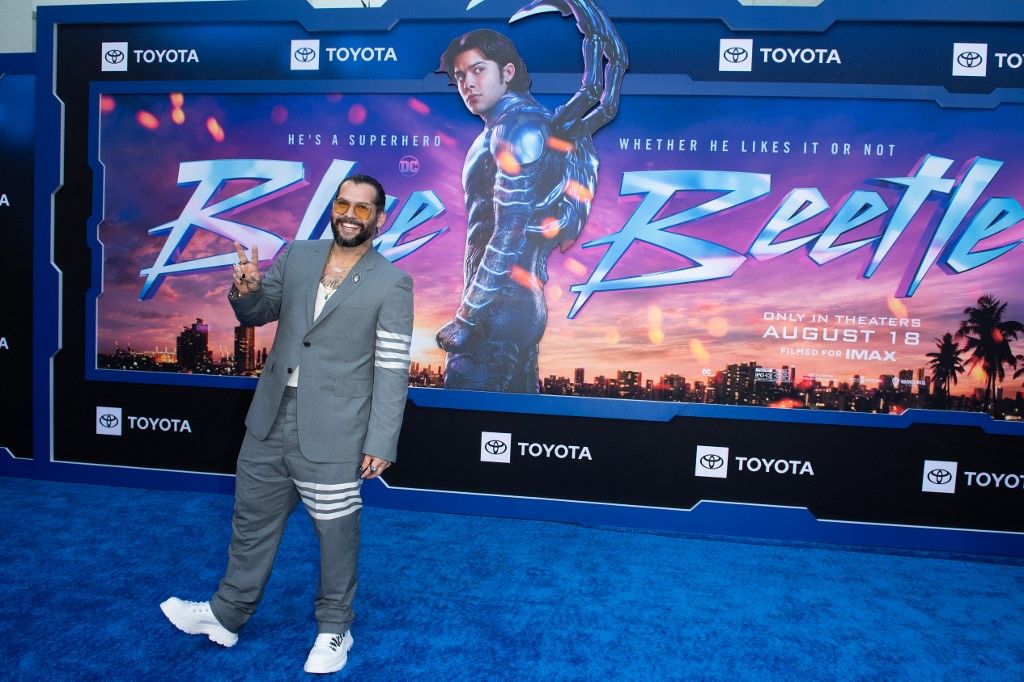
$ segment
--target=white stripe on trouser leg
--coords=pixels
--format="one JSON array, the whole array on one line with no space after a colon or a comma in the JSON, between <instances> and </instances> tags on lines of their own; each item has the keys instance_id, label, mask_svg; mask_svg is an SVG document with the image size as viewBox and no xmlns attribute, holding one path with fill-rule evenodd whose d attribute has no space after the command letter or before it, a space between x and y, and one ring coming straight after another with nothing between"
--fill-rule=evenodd
<instances>
[{"instance_id":1,"label":"white stripe on trouser leg","mask_svg":"<svg viewBox=\"0 0 1024 682\"><path fill-rule=\"evenodd\" d=\"M361 485L361 481L357 481L341 484L322 484L299 481L292 478L294 484L299 488L304 488L313 491L328 491L349 490L357 488Z\"/></svg>"},{"instance_id":2,"label":"white stripe on trouser leg","mask_svg":"<svg viewBox=\"0 0 1024 682\"><path fill-rule=\"evenodd\" d=\"M292 479L311 517L318 520L329 520L349 515L361 509L360 481L343 484L319 484L299 481Z\"/></svg>"}]
</instances>

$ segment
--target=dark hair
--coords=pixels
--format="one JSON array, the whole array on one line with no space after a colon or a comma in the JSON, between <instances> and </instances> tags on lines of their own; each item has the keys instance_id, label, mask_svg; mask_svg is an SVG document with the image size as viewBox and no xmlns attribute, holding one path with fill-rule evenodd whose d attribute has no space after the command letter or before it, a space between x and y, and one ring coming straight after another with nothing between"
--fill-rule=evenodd
<instances>
[{"instance_id":1,"label":"dark hair","mask_svg":"<svg viewBox=\"0 0 1024 682\"><path fill-rule=\"evenodd\" d=\"M489 29L477 29L452 40L441 56L438 72L446 73L451 81L455 83L454 60L462 53L476 48L486 59L496 62L500 69L510 62L515 68L515 73L507 85L512 92L528 92L530 85L530 78L525 64L514 44L507 36Z\"/></svg>"},{"instance_id":2,"label":"dark hair","mask_svg":"<svg viewBox=\"0 0 1024 682\"><path fill-rule=\"evenodd\" d=\"M346 183L351 182L357 184L364 184L373 186L376 193L376 197L373 203L378 212L383 212L385 208L386 196L385 190L379 181L375 178L371 176L363 174L356 174L343 179L336 190L335 197L339 195L342 186Z\"/></svg>"}]
</instances>

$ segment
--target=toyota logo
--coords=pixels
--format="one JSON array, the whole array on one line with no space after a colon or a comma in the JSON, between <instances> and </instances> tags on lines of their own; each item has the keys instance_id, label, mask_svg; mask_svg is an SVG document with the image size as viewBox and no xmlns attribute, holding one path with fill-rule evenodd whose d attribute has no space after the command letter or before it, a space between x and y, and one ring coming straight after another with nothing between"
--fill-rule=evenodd
<instances>
[{"instance_id":1,"label":"toyota logo","mask_svg":"<svg viewBox=\"0 0 1024 682\"><path fill-rule=\"evenodd\" d=\"M727 62L734 63L741 63L747 60L748 56L748 51L744 48L736 46L727 48L723 52L723 57Z\"/></svg>"},{"instance_id":2,"label":"toyota logo","mask_svg":"<svg viewBox=\"0 0 1024 682\"><path fill-rule=\"evenodd\" d=\"M484 443L484 448L487 453L494 455L503 454L508 450L508 445L501 440L493 439Z\"/></svg>"},{"instance_id":3,"label":"toyota logo","mask_svg":"<svg viewBox=\"0 0 1024 682\"><path fill-rule=\"evenodd\" d=\"M722 467L724 463L724 459L720 456L716 454L708 454L701 457L700 462L702 467L710 470L714 470Z\"/></svg>"},{"instance_id":4,"label":"toyota logo","mask_svg":"<svg viewBox=\"0 0 1024 682\"><path fill-rule=\"evenodd\" d=\"M98 416L98 424L104 428L109 429L117 427L119 421L116 415L115 415L109 413Z\"/></svg>"},{"instance_id":5,"label":"toyota logo","mask_svg":"<svg viewBox=\"0 0 1024 682\"><path fill-rule=\"evenodd\" d=\"M930 482L937 485L944 485L949 483L952 478L952 474L946 469L937 468L928 472L927 477Z\"/></svg>"},{"instance_id":6,"label":"toyota logo","mask_svg":"<svg viewBox=\"0 0 1024 682\"><path fill-rule=\"evenodd\" d=\"M104 54L104 58L107 63L114 65L121 63L125 60L125 53L118 49L111 49Z\"/></svg>"},{"instance_id":7,"label":"toyota logo","mask_svg":"<svg viewBox=\"0 0 1024 682\"><path fill-rule=\"evenodd\" d=\"M965 51L957 55L956 61L961 66L967 68L975 68L981 65L983 58L977 51Z\"/></svg>"},{"instance_id":8,"label":"toyota logo","mask_svg":"<svg viewBox=\"0 0 1024 682\"><path fill-rule=\"evenodd\" d=\"M307 46L296 49L294 54L296 61L306 63L313 61L316 56L316 51L312 48Z\"/></svg>"}]
</instances>

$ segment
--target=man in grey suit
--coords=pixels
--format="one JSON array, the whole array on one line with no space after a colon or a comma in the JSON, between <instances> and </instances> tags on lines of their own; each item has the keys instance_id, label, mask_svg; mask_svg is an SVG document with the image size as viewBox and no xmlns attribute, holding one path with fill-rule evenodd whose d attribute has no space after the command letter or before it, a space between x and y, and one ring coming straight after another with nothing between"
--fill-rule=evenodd
<instances>
[{"instance_id":1,"label":"man in grey suit","mask_svg":"<svg viewBox=\"0 0 1024 682\"><path fill-rule=\"evenodd\" d=\"M339 187L330 213L334 239L291 242L263 276L255 245L249 258L237 243L238 263L233 269L233 285L228 297L241 325L256 326L277 320L279 326L245 421L247 429L237 463L235 504L227 570L210 602L191 602L172 597L160 605L165 615L180 631L203 635L228 648L236 643L239 631L254 612L262 596L287 518L301 498L313 521L320 541L320 581L316 599L318 634L304 666L305 672L326 673L342 669L353 641L350 631L359 541L360 488L362 481L378 477L396 458L396 448L406 400L413 315L412 279L371 248L373 238L385 221L385 193L379 182L365 174L347 178Z\"/></svg>"}]
</instances>

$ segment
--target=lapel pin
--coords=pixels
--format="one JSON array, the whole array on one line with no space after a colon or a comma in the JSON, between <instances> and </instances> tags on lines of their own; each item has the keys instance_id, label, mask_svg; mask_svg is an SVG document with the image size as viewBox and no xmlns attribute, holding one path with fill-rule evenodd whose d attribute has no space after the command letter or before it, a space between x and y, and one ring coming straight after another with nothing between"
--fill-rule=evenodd
<instances>
[{"instance_id":1,"label":"lapel pin","mask_svg":"<svg viewBox=\"0 0 1024 682\"><path fill-rule=\"evenodd\" d=\"M360 278L358 274L355 274L353 278L353 282L356 283L358 282Z\"/></svg>"}]
</instances>

